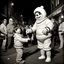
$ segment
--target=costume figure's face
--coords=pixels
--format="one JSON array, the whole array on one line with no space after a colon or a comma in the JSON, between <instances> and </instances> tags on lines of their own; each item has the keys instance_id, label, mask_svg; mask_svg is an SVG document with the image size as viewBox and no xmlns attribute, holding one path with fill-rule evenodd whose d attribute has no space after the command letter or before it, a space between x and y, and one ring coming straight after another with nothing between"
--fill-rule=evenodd
<instances>
[{"instance_id":1,"label":"costume figure's face","mask_svg":"<svg viewBox=\"0 0 64 64\"><path fill-rule=\"evenodd\" d=\"M43 6L39 6L41 7L37 7L34 11L35 19L38 21L40 21L46 17L46 12Z\"/></svg>"},{"instance_id":2,"label":"costume figure's face","mask_svg":"<svg viewBox=\"0 0 64 64\"><path fill-rule=\"evenodd\" d=\"M38 12L36 12L35 15L35 19L37 20L41 18L42 14Z\"/></svg>"}]
</instances>

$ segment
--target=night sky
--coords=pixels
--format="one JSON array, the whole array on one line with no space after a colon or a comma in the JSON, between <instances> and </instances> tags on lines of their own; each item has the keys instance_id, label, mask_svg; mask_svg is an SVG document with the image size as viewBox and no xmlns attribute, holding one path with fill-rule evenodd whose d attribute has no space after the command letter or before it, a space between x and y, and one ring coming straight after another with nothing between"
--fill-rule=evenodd
<instances>
[{"instance_id":1,"label":"night sky","mask_svg":"<svg viewBox=\"0 0 64 64\"><path fill-rule=\"evenodd\" d=\"M32 1L34 0L28 0L30 1L26 0L21 1L23 0L7 0L9 1L5 0L2 0L1 4L2 2L2 6L0 3L1 12L5 11L4 10L3 8L5 5L9 5L7 3L10 1L12 1L14 4L13 8L14 12L15 14L15 12L21 15L22 14L24 19L34 18L34 16L33 12L36 7L43 5L47 13L48 16L51 12L50 1L51 0L36 0ZM3 2L4 2L4 3L3 4Z\"/></svg>"},{"instance_id":2,"label":"night sky","mask_svg":"<svg viewBox=\"0 0 64 64\"><path fill-rule=\"evenodd\" d=\"M33 18L34 17L33 12L36 7L43 5L47 13L48 16L51 12L50 1L51 0L45 0L39 1L41 0L37 1L26 1L28 2L24 1L25 2L21 1L16 0L16 1L13 2L15 3L14 10L20 14L21 14L25 17L24 18L28 19L26 18Z\"/></svg>"}]
</instances>

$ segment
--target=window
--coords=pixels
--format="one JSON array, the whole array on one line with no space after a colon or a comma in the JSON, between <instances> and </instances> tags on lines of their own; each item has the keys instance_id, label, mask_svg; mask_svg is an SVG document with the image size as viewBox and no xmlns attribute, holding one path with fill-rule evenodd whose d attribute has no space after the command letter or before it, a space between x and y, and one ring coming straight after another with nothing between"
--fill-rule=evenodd
<instances>
[{"instance_id":1,"label":"window","mask_svg":"<svg viewBox=\"0 0 64 64\"><path fill-rule=\"evenodd\" d=\"M58 6L60 4L59 1L60 0L56 0L56 2L55 6Z\"/></svg>"},{"instance_id":2,"label":"window","mask_svg":"<svg viewBox=\"0 0 64 64\"><path fill-rule=\"evenodd\" d=\"M58 6L63 3L63 0L51 0L51 4L52 8L51 6L52 10L56 8Z\"/></svg>"}]
</instances>

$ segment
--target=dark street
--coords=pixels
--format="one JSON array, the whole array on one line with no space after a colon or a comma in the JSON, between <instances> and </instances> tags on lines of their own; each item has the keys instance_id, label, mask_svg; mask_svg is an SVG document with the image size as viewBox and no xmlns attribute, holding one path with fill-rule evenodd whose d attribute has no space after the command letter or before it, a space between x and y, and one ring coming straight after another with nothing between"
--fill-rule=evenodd
<instances>
[{"instance_id":1,"label":"dark street","mask_svg":"<svg viewBox=\"0 0 64 64\"><path fill-rule=\"evenodd\" d=\"M22 0L24 1L20 0L21 1L17 0L1 0L0 3L0 64L12 64L21 63L21 60L25 60L25 64L64 64L64 57L63 59L64 55L64 51L63 53L64 49L64 0L44 0L40 1L42 0L37 1L29 0L31 1L26 0L28 1ZM44 60L39 60L38 58L40 55L40 51L41 49L41 54L43 57L42 53L44 54L45 51L46 54L44 55L47 56L48 57L46 63L45 61L46 57L45 58ZM39 49L37 48L39 47L41 46L41 48ZM49 38L49 43L48 41ZM38 43L38 47L37 46ZM43 49L43 53L42 51ZM51 53L50 51L51 49ZM24 54L22 53L24 52ZM41 56L40 58L42 58ZM50 58L51 56L51 60ZM47 53L48 52L50 53ZM23 57L22 55L23 54ZM52 62L49 62L50 61Z\"/></svg>"},{"instance_id":2,"label":"dark street","mask_svg":"<svg viewBox=\"0 0 64 64\"><path fill-rule=\"evenodd\" d=\"M40 55L40 53L38 49L37 50L37 45L33 45L33 46L25 48L24 50L24 54L25 64L63 64L63 55L64 57L63 53L63 49L58 51L59 50L52 51L52 61L49 63L47 63L43 60L39 60L38 58ZM7 50L7 52L2 52L1 58L1 62L3 62L0 64L15 64L16 54L16 52L14 48L10 48L12 49ZM12 51L12 52L11 53L11 51Z\"/></svg>"}]
</instances>

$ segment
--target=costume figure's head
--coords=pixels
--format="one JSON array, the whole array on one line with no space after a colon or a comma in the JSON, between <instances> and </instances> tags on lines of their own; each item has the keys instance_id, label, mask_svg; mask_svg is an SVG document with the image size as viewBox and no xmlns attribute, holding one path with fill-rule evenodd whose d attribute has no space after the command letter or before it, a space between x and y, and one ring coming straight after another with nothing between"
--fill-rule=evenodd
<instances>
[{"instance_id":1,"label":"costume figure's head","mask_svg":"<svg viewBox=\"0 0 64 64\"><path fill-rule=\"evenodd\" d=\"M35 19L37 20L41 20L45 18L46 16L46 12L43 6L39 6L41 7L37 7L34 11Z\"/></svg>"}]
</instances>

